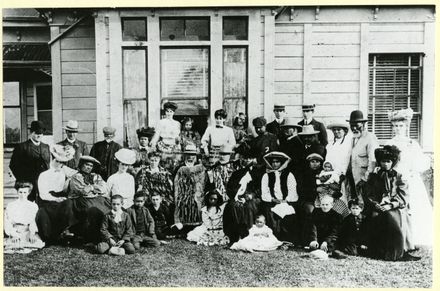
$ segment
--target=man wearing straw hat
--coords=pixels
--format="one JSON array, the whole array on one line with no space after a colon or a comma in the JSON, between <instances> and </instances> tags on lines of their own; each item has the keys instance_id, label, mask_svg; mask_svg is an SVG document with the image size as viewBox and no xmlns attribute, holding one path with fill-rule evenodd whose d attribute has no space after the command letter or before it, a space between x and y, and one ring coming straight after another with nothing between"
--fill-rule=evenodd
<instances>
[{"instance_id":1,"label":"man wearing straw hat","mask_svg":"<svg viewBox=\"0 0 440 291\"><path fill-rule=\"evenodd\" d=\"M282 136L283 137L281 128L280 127L285 124L285 106L283 105L274 105L274 107L273 111L275 116L275 120L267 124L266 128L267 132L271 133L277 136L281 143Z\"/></svg>"},{"instance_id":2,"label":"man wearing straw hat","mask_svg":"<svg viewBox=\"0 0 440 291\"><path fill-rule=\"evenodd\" d=\"M58 143L59 145L66 146L71 146L75 150L75 154L74 158L68 161L66 165L73 169L77 168L80 157L84 155L88 155L89 151L86 142L76 139L79 131L78 121L74 120L69 120L63 128L66 133L66 139Z\"/></svg>"},{"instance_id":3,"label":"man wearing straw hat","mask_svg":"<svg viewBox=\"0 0 440 291\"><path fill-rule=\"evenodd\" d=\"M297 124L302 126L307 125L312 125L315 130L319 131L318 138L321 145L326 146L328 143L327 132L325 127L324 124L315 120L313 116L314 116L315 104L302 104L303 119Z\"/></svg>"}]
</instances>

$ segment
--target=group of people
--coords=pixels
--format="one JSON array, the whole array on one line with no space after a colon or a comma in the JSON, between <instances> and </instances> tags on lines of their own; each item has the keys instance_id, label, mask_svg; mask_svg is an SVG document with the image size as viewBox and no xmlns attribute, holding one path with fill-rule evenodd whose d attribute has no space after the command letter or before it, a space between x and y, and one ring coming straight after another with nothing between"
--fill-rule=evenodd
<instances>
[{"instance_id":1,"label":"group of people","mask_svg":"<svg viewBox=\"0 0 440 291\"><path fill-rule=\"evenodd\" d=\"M303 120L297 123L286 115L285 105L274 105L275 120L269 123L262 117L253 118L251 131L243 112L234 118L233 128L225 125L227 114L222 108L214 113L215 121L202 135L193 129L193 120L187 116L181 123L173 119L177 104L168 101L164 105L164 116L155 127L137 129L139 147L124 148L113 140L116 130L111 127L103 127L104 140L94 144L89 153L86 143L76 139L79 129L78 122L71 120L65 125L66 139L50 147L41 141L45 125L40 121L32 121L30 139L16 146L9 165L17 180L16 187L19 199L8 204L5 213L5 252L23 252L72 239L80 239L93 246L96 252L118 255L133 253L142 246L158 246L175 237L182 237L201 245L229 245L231 249L249 251L271 251L284 244L298 246L339 258L349 255L363 255L386 260L416 260L421 258L409 254L422 244L432 244L432 204L419 174L431 165L417 142L409 138L409 126L412 116L411 108L389 113L395 137L381 148L374 134L368 131L363 113L358 110L351 112L349 120L324 124L314 119L315 104L303 104ZM328 139L327 128L334 134Z\"/></svg>"}]
</instances>

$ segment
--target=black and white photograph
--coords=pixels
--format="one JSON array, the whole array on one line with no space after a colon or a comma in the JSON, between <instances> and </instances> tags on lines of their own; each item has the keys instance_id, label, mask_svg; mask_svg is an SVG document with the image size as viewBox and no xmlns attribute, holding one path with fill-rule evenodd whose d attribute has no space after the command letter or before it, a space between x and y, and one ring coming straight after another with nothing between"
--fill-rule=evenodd
<instances>
[{"instance_id":1,"label":"black and white photograph","mask_svg":"<svg viewBox=\"0 0 440 291\"><path fill-rule=\"evenodd\" d=\"M284 6L275 4L232 6L207 4L203 6L159 6L141 7L2 7L3 79L3 286L8 287L235 287L336 288L433 288L434 206L434 162L436 38L436 5L296 5Z\"/></svg>"}]
</instances>

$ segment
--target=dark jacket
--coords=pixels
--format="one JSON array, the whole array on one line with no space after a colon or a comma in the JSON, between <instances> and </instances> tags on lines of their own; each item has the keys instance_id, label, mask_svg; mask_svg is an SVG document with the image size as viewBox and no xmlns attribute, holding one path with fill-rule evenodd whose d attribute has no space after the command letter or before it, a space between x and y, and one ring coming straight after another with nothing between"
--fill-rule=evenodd
<instances>
[{"instance_id":1,"label":"dark jacket","mask_svg":"<svg viewBox=\"0 0 440 291\"><path fill-rule=\"evenodd\" d=\"M273 121L267 124L266 127L266 131L273 134L277 137L280 142L285 139L285 138L280 126L285 124L285 120L284 119L280 125L276 120L273 120Z\"/></svg>"},{"instance_id":2,"label":"dark jacket","mask_svg":"<svg viewBox=\"0 0 440 291\"><path fill-rule=\"evenodd\" d=\"M152 237L155 237L155 223L153 218L149 211L146 207L142 207L141 209L143 213L144 219L145 224L146 222L145 229L145 234ZM133 228L134 232L136 229L137 222L136 219L136 210L134 205L131 206L131 207L126 210L128 215L129 215Z\"/></svg>"},{"instance_id":3,"label":"dark jacket","mask_svg":"<svg viewBox=\"0 0 440 291\"><path fill-rule=\"evenodd\" d=\"M168 207L165 205L161 204L157 210L151 205L148 206L148 209L154 221L155 230L158 229L162 229L167 227L171 227L172 224L173 226L173 215L170 211Z\"/></svg>"},{"instance_id":4,"label":"dark jacket","mask_svg":"<svg viewBox=\"0 0 440 291\"><path fill-rule=\"evenodd\" d=\"M37 180L40 173L49 169L50 157L49 145L41 142L39 146L34 145L34 144L30 139L24 142L16 145L11 158L9 167L17 180L21 180L36 183Z\"/></svg>"},{"instance_id":5,"label":"dark jacket","mask_svg":"<svg viewBox=\"0 0 440 291\"><path fill-rule=\"evenodd\" d=\"M97 142L93 145L91 150L90 155L98 160L101 164L97 173L101 175L101 177L107 182L107 178L118 171L118 163L114 157L114 154L123 147L117 143L113 141L108 144L105 140Z\"/></svg>"},{"instance_id":6,"label":"dark jacket","mask_svg":"<svg viewBox=\"0 0 440 291\"><path fill-rule=\"evenodd\" d=\"M265 134L257 136L257 137L253 139L250 143L250 150L253 156L256 157L259 164L264 164L263 159L262 159L264 155L272 151L274 151L278 150L279 145L278 144L278 140L276 136L274 134L266 132Z\"/></svg>"},{"instance_id":7,"label":"dark jacket","mask_svg":"<svg viewBox=\"0 0 440 291\"><path fill-rule=\"evenodd\" d=\"M321 145L325 146L328 144L328 140L326 128L325 128L324 124L318 121L313 118L311 122L308 124L312 125L315 130L319 131L318 138L320 142ZM298 122L298 125L304 126L304 120L300 120L302 121Z\"/></svg>"},{"instance_id":8,"label":"dark jacket","mask_svg":"<svg viewBox=\"0 0 440 291\"><path fill-rule=\"evenodd\" d=\"M341 224L342 220L342 216L332 209L328 213L323 212L321 208L316 208L313 210L311 224L308 228L309 232L308 241L318 241L318 243L327 242L329 250L333 249L335 244L338 237L339 228Z\"/></svg>"},{"instance_id":9,"label":"dark jacket","mask_svg":"<svg viewBox=\"0 0 440 291\"><path fill-rule=\"evenodd\" d=\"M134 236L134 232L132 224L129 216L126 212L122 211L122 220L118 223L115 222L113 213L111 211L105 215L102 223L100 231L101 233L101 237L103 241L108 242L111 238L117 242L120 240L123 240L130 243L132 237Z\"/></svg>"},{"instance_id":10,"label":"dark jacket","mask_svg":"<svg viewBox=\"0 0 440 291\"><path fill-rule=\"evenodd\" d=\"M69 168L76 169L78 166L79 160L81 156L85 155L89 155L89 151L86 143L83 141L76 139L74 143L70 143L67 138L62 141L57 144L59 144L64 146L68 145L72 146L75 150L75 155L73 159L68 161L66 164Z\"/></svg>"},{"instance_id":11,"label":"dark jacket","mask_svg":"<svg viewBox=\"0 0 440 291\"><path fill-rule=\"evenodd\" d=\"M352 245L360 246L361 245L367 245L367 237L368 233L366 228L367 224L365 215L360 214L359 219L359 223L356 223L356 217L351 214L345 217L341 225L338 237L338 244L342 250L347 246Z\"/></svg>"}]
</instances>

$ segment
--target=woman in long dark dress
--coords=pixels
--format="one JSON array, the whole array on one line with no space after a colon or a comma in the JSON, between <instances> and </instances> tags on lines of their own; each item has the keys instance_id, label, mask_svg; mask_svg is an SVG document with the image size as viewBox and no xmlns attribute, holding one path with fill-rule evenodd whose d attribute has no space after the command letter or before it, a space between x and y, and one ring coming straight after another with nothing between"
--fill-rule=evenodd
<instances>
[{"instance_id":1,"label":"woman in long dark dress","mask_svg":"<svg viewBox=\"0 0 440 291\"><path fill-rule=\"evenodd\" d=\"M229 237L231 244L248 235L248 231L253 225L257 215L260 213L261 191L261 179L264 173L264 168L255 165L255 159L247 152L242 152L243 167L233 172L227 184L226 190L229 200L225 207L223 218L223 226L225 234Z\"/></svg>"},{"instance_id":2,"label":"woman in long dark dress","mask_svg":"<svg viewBox=\"0 0 440 291\"><path fill-rule=\"evenodd\" d=\"M399 159L400 151L396 146L385 146L375 150L376 161L380 167L378 167L371 173L365 186L363 196L366 215L371 218L371 222L369 230L369 251L372 257L380 259L392 261L403 260L417 260L421 258L414 257L405 252L404 247L404 242L405 224L402 224L408 214L408 186L406 181L402 179L402 175L393 168Z\"/></svg>"}]
</instances>

